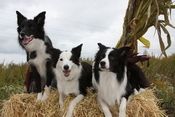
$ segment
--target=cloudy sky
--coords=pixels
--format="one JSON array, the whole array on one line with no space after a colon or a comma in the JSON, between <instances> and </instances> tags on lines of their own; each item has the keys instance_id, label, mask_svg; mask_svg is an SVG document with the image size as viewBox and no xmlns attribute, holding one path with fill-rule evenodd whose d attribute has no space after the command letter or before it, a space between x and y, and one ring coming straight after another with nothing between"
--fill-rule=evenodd
<instances>
[{"instance_id":1,"label":"cloudy sky","mask_svg":"<svg viewBox=\"0 0 175 117\"><path fill-rule=\"evenodd\" d=\"M17 34L16 30L17 26L16 21L16 10L20 11L23 15L30 19L32 18L42 11L46 11L46 17L45 30L51 39L53 43L54 47L58 48L62 50L69 50L73 47L83 43L82 57L88 57L93 58L95 53L97 50L97 43L100 42L106 45L111 46L115 46L122 33L122 26L125 13L127 6L128 0L120 0L122 1L114 0L3 0L0 4L0 63L4 62L6 63L13 62L17 63L21 63L26 61L26 56L24 52L20 47L17 41ZM143 36L151 40L151 48L146 50L156 55L160 55L160 51L157 36L153 34L156 31L152 28ZM175 30L169 28L172 38L172 45L170 49L168 49L168 55L175 53ZM175 26L175 11L172 11L172 22ZM139 44L139 50L141 54L145 49L143 45Z\"/></svg>"}]
</instances>

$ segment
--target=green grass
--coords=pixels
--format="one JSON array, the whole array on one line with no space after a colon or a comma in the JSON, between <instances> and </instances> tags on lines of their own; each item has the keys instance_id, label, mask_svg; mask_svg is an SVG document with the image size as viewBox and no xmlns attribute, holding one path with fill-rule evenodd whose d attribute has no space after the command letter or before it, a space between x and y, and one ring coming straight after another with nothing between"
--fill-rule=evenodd
<instances>
[{"instance_id":1,"label":"green grass","mask_svg":"<svg viewBox=\"0 0 175 117\"><path fill-rule=\"evenodd\" d=\"M175 60L175 55L169 56L171 57L160 59L154 58L154 57L150 59L150 63L149 67L147 67L146 63L140 65L148 78L153 85L153 87L156 87L156 93L159 99L161 99L161 106L165 109L166 109L170 117L174 117L173 112L174 114L175 106ZM25 73L26 69L26 65L24 64L18 64L20 65L13 64L9 64L8 67L3 64L0 64L0 109L2 106L1 102L6 99L8 99L10 95L23 92ZM92 59L82 59L85 61L92 63Z\"/></svg>"},{"instance_id":2,"label":"green grass","mask_svg":"<svg viewBox=\"0 0 175 117\"><path fill-rule=\"evenodd\" d=\"M161 99L161 106L166 110L167 110L168 115L174 117L175 115L174 113L173 115L175 108L175 55L169 56L171 57L161 59L153 58L150 59L150 64L148 68L146 64L141 65L146 75L150 81L156 89L156 93L159 99Z\"/></svg>"},{"instance_id":3,"label":"green grass","mask_svg":"<svg viewBox=\"0 0 175 117\"><path fill-rule=\"evenodd\" d=\"M23 64L19 65L14 64L10 64L7 66L3 65L5 64L0 64L0 100L2 100L7 99L10 95L10 94L22 92L23 90L23 85L26 67L27 66Z\"/></svg>"}]
</instances>

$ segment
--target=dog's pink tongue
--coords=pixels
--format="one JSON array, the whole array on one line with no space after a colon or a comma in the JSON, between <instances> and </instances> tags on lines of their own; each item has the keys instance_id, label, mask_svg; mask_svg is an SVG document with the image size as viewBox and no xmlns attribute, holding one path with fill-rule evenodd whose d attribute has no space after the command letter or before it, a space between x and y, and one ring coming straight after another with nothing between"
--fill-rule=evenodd
<instances>
[{"instance_id":1,"label":"dog's pink tongue","mask_svg":"<svg viewBox=\"0 0 175 117\"><path fill-rule=\"evenodd\" d=\"M70 75L70 71L64 71L64 76L67 77Z\"/></svg>"},{"instance_id":2,"label":"dog's pink tongue","mask_svg":"<svg viewBox=\"0 0 175 117\"><path fill-rule=\"evenodd\" d=\"M26 45L33 39L31 37L25 37L22 42L24 44L22 45Z\"/></svg>"}]
</instances>

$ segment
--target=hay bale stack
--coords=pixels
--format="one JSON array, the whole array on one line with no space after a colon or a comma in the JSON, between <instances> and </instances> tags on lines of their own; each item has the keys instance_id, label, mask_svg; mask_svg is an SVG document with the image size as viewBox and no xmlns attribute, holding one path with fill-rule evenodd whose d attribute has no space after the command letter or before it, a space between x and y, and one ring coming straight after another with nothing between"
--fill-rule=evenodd
<instances>
[{"instance_id":1,"label":"hay bale stack","mask_svg":"<svg viewBox=\"0 0 175 117\"><path fill-rule=\"evenodd\" d=\"M73 98L73 96L69 96L65 99L64 103L64 107L60 108L58 102L58 95L57 91L53 90L49 98L46 102L36 102L36 94L17 94L12 96L8 101L4 102L1 114L2 117L62 117L66 114L66 110L68 106L68 105ZM132 97L129 102L127 108L127 113L128 117L164 117L166 116L164 111L159 108L158 104L158 100L154 95L153 90L147 89L146 91ZM91 91L89 91L87 97L77 105L74 111L74 117L104 117L103 113L100 111L99 106L96 101L96 94ZM117 108L112 108L111 110L115 116L119 113L115 113L118 112Z\"/></svg>"}]
</instances>

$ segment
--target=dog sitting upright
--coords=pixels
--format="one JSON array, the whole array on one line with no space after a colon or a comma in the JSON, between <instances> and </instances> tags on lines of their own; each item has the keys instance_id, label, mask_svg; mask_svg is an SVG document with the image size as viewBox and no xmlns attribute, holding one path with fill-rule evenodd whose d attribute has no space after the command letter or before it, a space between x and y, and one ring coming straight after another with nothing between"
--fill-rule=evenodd
<instances>
[{"instance_id":1,"label":"dog sitting upright","mask_svg":"<svg viewBox=\"0 0 175 117\"><path fill-rule=\"evenodd\" d=\"M66 116L67 117L72 117L73 111L77 103L78 103L83 99L87 92L87 88L92 86L92 66L89 64L85 62L80 62L80 57L82 44L74 48L70 51L65 51L61 52L61 53L58 60L55 71L56 73L57 82L59 94L59 103L62 108L63 105L64 97L70 94L74 94L76 97L70 102Z\"/></svg>"},{"instance_id":2,"label":"dog sitting upright","mask_svg":"<svg viewBox=\"0 0 175 117\"><path fill-rule=\"evenodd\" d=\"M112 115L109 109L109 106L114 106L117 102L119 106L119 117L126 117L126 110L127 100L128 98L135 90L139 92L140 88L145 88L149 86L149 84L140 68L135 64L129 64L127 60L127 54L129 54L130 47L124 47L119 49L107 47L99 43L98 42L99 47L99 51L97 52L93 66L93 73L94 71L93 77L93 81L92 81L94 86L97 90L97 100L101 107L104 113L105 117L112 117Z\"/></svg>"},{"instance_id":3,"label":"dog sitting upright","mask_svg":"<svg viewBox=\"0 0 175 117\"><path fill-rule=\"evenodd\" d=\"M50 86L52 81L55 76L53 69L56 65L57 60L59 56L60 50L52 48L51 42L47 42L45 39L44 25L45 19L45 13L47 12L42 12L32 19L28 19L21 14L20 12L16 11L17 15L17 22L18 26L17 30L18 34L18 39L19 43L26 51L28 55L28 63L30 64L32 72L32 76L35 81L38 94L37 99L38 100L43 100L47 99L48 95L50 91ZM44 89L44 93L42 92Z\"/></svg>"}]
</instances>

